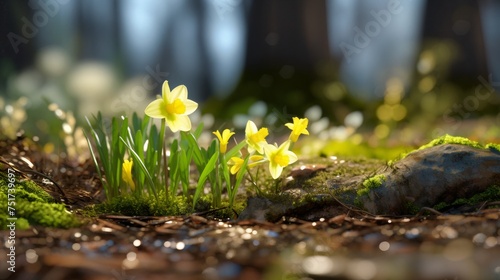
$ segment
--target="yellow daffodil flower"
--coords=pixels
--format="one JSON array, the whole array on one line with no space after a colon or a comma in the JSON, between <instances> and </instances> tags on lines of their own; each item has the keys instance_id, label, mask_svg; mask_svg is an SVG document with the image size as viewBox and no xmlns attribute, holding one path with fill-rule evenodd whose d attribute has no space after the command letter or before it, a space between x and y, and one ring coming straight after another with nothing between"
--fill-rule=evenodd
<instances>
[{"instance_id":1,"label":"yellow daffodil flower","mask_svg":"<svg viewBox=\"0 0 500 280\"><path fill-rule=\"evenodd\" d=\"M244 160L240 158L236 157L232 157L228 162L228 163L231 167L230 171L233 175L237 173L241 168L244 162ZM249 161L247 167L251 168L263 162L264 162L264 157L261 155L254 155L250 156Z\"/></svg>"},{"instance_id":2,"label":"yellow daffodil flower","mask_svg":"<svg viewBox=\"0 0 500 280\"><path fill-rule=\"evenodd\" d=\"M221 153L225 153L227 149L227 145L229 140L231 136L235 134L235 133L230 131L229 129L225 129L222 134L218 130L212 133L215 135L216 135L219 140L220 146L220 151Z\"/></svg>"},{"instance_id":3,"label":"yellow daffodil flower","mask_svg":"<svg viewBox=\"0 0 500 280\"><path fill-rule=\"evenodd\" d=\"M295 153L289 150L290 144L290 140L286 141L278 147L275 145L268 144L264 146L265 153L266 157L269 161L269 168L271 175L273 179L277 179L281 175L283 168L294 162L298 159Z\"/></svg>"},{"instance_id":4,"label":"yellow daffodil flower","mask_svg":"<svg viewBox=\"0 0 500 280\"><path fill-rule=\"evenodd\" d=\"M188 93L186 86L180 85L175 88L171 92L167 81L164 81L162 88L162 98L153 101L145 108L145 114L153 118L164 118L168 127L174 132L180 131L189 131L191 128L191 122L188 115L192 113L197 109L198 105L197 103L191 100L187 99Z\"/></svg>"},{"instance_id":5,"label":"yellow daffodil flower","mask_svg":"<svg viewBox=\"0 0 500 280\"><path fill-rule=\"evenodd\" d=\"M132 159L130 160L124 160L123 164L122 165L122 178L125 183L133 190L135 190L135 184L132 177L132 169L133 163Z\"/></svg>"},{"instance_id":6,"label":"yellow daffodil flower","mask_svg":"<svg viewBox=\"0 0 500 280\"><path fill-rule=\"evenodd\" d=\"M292 130L291 134L290 135L290 139L292 142L296 142L301 134L308 135L309 135L309 133L307 129L308 123L308 119L306 118L300 119L297 117L293 117L293 123L286 123L285 126Z\"/></svg>"},{"instance_id":7,"label":"yellow daffodil flower","mask_svg":"<svg viewBox=\"0 0 500 280\"><path fill-rule=\"evenodd\" d=\"M234 175L235 174L240 170L244 162L244 160L240 158L236 157L231 157L229 161L228 160L228 165L230 165L231 166L230 171L230 173Z\"/></svg>"},{"instance_id":8,"label":"yellow daffodil flower","mask_svg":"<svg viewBox=\"0 0 500 280\"><path fill-rule=\"evenodd\" d=\"M261 154L264 154L263 147L267 143L265 139L269 133L268 134L268 129L264 127L259 130L258 131L257 127L254 122L253 122L249 120L247 123L245 131L246 141L248 145L248 149L249 153L254 153L252 152L256 151Z\"/></svg>"}]
</instances>

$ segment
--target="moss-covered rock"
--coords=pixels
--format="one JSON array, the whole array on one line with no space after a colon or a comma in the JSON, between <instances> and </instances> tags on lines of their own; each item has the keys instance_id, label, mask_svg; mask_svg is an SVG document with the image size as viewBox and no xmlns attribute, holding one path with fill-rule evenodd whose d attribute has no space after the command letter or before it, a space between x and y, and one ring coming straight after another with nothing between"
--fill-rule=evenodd
<instances>
[{"instance_id":1,"label":"moss-covered rock","mask_svg":"<svg viewBox=\"0 0 500 280\"><path fill-rule=\"evenodd\" d=\"M465 199L484 192L491 186L500 184L500 153L494 149L488 148L473 141L468 141L463 138L445 136L435 140L430 143L407 155L402 159L393 164L391 169L381 174L387 177L380 187L371 189L367 192L362 192L358 200L365 209L373 213L382 214L408 214L408 205L412 205L412 208L431 207L442 203L449 204L459 199ZM488 147L495 147L490 143Z\"/></svg>"},{"instance_id":2,"label":"moss-covered rock","mask_svg":"<svg viewBox=\"0 0 500 280\"><path fill-rule=\"evenodd\" d=\"M494 150L500 153L500 144L496 143L489 143L485 145L480 144L476 141L471 140L465 137L458 136L454 136L446 134L446 135L442 136L438 138L434 139L428 143L423 145L416 149L407 153L403 153L395 160L388 161L390 165L394 164L398 160L403 159L410 154L415 152L437 146L446 144L450 144L463 145L479 149L487 149Z\"/></svg>"},{"instance_id":3,"label":"moss-covered rock","mask_svg":"<svg viewBox=\"0 0 500 280\"><path fill-rule=\"evenodd\" d=\"M7 211L0 212L0 228L5 230L10 222L8 218L13 217L17 218L16 225L16 229L26 229L31 225L39 225L48 227L67 228L73 227L79 225L78 219L73 214L66 210L65 205L54 202L53 198L33 181L20 178L15 179L15 192L10 192L11 196L8 196L8 186L7 173L3 172L0 175L0 204L3 205L14 202L11 206L14 212L11 217ZM15 200L8 200L12 198Z\"/></svg>"},{"instance_id":4,"label":"moss-covered rock","mask_svg":"<svg viewBox=\"0 0 500 280\"><path fill-rule=\"evenodd\" d=\"M388 164L379 160L360 158L340 160L335 157L320 159L316 158L310 162L297 163L285 179L275 193L249 198L247 207L239 218L275 221L283 215L308 220L331 217L346 212L348 205L354 205L376 214L415 214L425 207L443 206L499 199L498 187L500 183L500 144L491 143L484 145L466 138L446 135L430 142L409 153L403 154L398 161Z\"/></svg>"},{"instance_id":5,"label":"moss-covered rock","mask_svg":"<svg viewBox=\"0 0 500 280\"><path fill-rule=\"evenodd\" d=\"M384 183L386 179L386 175L382 174L378 174L365 180L362 184L362 188L358 189L357 194L359 196L361 196L367 194L370 190L381 187L383 183Z\"/></svg>"},{"instance_id":6,"label":"moss-covered rock","mask_svg":"<svg viewBox=\"0 0 500 280\"><path fill-rule=\"evenodd\" d=\"M266 192L257 197L249 197L246 209L240 214L240 219L251 219L273 221L279 220L282 216L295 217L304 220L316 220L335 216L344 213L346 209L344 204L351 205L355 203L356 193L360 188L365 188L361 185L366 179L368 188L375 187L377 180L383 180L382 176L378 176L373 180L368 179L379 170L385 166L384 161L372 159L350 158L351 159L326 158L320 159L316 158L312 161L298 162L291 170L284 173L286 178L280 183L283 183L277 192L268 192L273 188L265 188Z\"/></svg>"}]
</instances>

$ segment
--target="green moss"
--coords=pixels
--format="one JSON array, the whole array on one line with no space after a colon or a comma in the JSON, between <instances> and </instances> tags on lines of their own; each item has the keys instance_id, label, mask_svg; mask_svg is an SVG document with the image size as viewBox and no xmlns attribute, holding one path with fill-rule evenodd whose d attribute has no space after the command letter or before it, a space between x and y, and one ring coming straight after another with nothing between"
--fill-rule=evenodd
<instances>
[{"instance_id":1,"label":"green moss","mask_svg":"<svg viewBox=\"0 0 500 280\"><path fill-rule=\"evenodd\" d=\"M153 199L147 196L130 195L114 197L103 203L95 205L93 211L94 209L96 215L103 214L116 214L130 216L156 216L179 215L187 214L190 210L190 206L184 197L180 196L175 197L170 201L167 200L164 192L159 194L159 200Z\"/></svg>"},{"instance_id":2,"label":"green moss","mask_svg":"<svg viewBox=\"0 0 500 280\"><path fill-rule=\"evenodd\" d=\"M460 198L456 200L451 203L442 202L434 206L433 208L439 211L451 207L456 206L467 205L471 206L476 205L482 202L489 201L495 201L500 200L500 186L494 185L486 189L484 192L476 194L469 198Z\"/></svg>"},{"instance_id":3,"label":"green moss","mask_svg":"<svg viewBox=\"0 0 500 280\"><path fill-rule=\"evenodd\" d=\"M443 136L433 140L427 144L420 147L419 150L444 144L454 144L465 145L470 146L476 148L483 148L483 146L477 142L464 137L456 136L452 136L447 134Z\"/></svg>"},{"instance_id":4,"label":"green moss","mask_svg":"<svg viewBox=\"0 0 500 280\"><path fill-rule=\"evenodd\" d=\"M500 144L495 143L491 143L484 145L477 142L464 137L456 136L452 136L447 134L433 140L426 144L421 146L415 150L405 153L400 154L395 160L392 160L388 163L391 167L396 161L404 158L410 154L416 151L425 149L440 145L447 144L453 144L464 145L480 149L486 149L495 150L500 152Z\"/></svg>"},{"instance_id":5,"label":"green moss","mask_svg":"<svg viewBox=\"0 0 500 280\"><path fill-rule=\"evenodd\" d=\"M88 214L95 216L102 214L113 214L131 216L162 216L187 215L193 213L191 201L183 196L177 196L168 200L167 199L164 192L161 192L158 200L143 196L132 195L115 197L103 203L92 206L86 210ZM221 210L211 209L211 203L212 199L209 194L200 198L194 212L199 213L210 211L211 216L219 218L234 218L235 212L238 213L242 211L245 205L243 200L236 200L233 206L234 211L228 207L228 202L223 201Z\"/></svg>"},{"instance_id":6,"label":"green moss","mask_svg":"<svg viewBox=\"0 0 500 280\"><path fill-rule=\"evenodd\" d=\"M354 206L355 206L360 209L364 209L364 205L362 201L358 198L360 197L356 197L354 201Z\"/></svg>"},{"instance_id":7,"label":"green moss","mask_svg":"<svg viewBox=\"0 0 500 280\"><path fill-rule=\"evenodd\" d=\"M386 178L386 176L382 174L378 174L363 181L362 186L357 192L357 195L360 196L368 194L370 190L377 188L382 186L383 182L385 182Z\"/></svg>"},{"instance_id":8,"label":"green moss","mask_svg":"<svg viewBox=\"0 0 500 280\"><path fill-rule=\"evenodd\" d=\"M18 179L15 183L15 193L10 193L15 196L15 200L8 200L8 187L7 174L0 172L0 204L5 206L9 202L15 201L15 205L11 205L15 209L16 225L16 229L26 229L31 225L39 225L49 227L67 228L77 226L79 223L75 216L66 210L65 205L61 204L55 203L52 197L32 181ZM7 210L0 213L0 228L5 229L10 222Z\"/></svg>"},{"instance_id":9,"label":"green moss","mask_svg":"<svg viewBox=\"0 0 500 280\"><path fill-rule=\"evenodd\" d=\"M500 144L496 143L490 143L486 145L485 144L485 148L492 150L495 150L496 152L500 152Z\"/></svg>"},{"instance_id":10,"label":"green moss","mask_svg":"<svg viewBox=\"0 0 500 280\"><path fill-rule=\"evenodd\" d=\"M413 215L417 214L421 209L414 204L413 202L407 201L405 205L404 206L404 213L410 214Z\"/></svg>"}]
</instances>

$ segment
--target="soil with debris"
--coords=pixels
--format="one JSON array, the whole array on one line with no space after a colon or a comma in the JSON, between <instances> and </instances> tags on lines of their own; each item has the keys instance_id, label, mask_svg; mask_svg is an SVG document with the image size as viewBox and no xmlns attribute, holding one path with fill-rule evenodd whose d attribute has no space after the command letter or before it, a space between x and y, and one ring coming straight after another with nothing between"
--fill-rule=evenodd
<instances>
[{"instance_id":1,"label":"soil with debris","mask_svg":"<svg viewBox=\"0 0 500 280\"><path fill-rule=\"evenodd\" d=\"M406 216L386 216L374 215L340 203L335 208L338 212L308 217L286 210L281 217L271 222L260 219L221 220L205 215L194 215L182 217L136 217L105 215L89 220L83 227L64 230L34 226L24 231L15 231L16 247L15 274L7 270L7 250L0 254L0 279L240 279L500 279L500 211L498 202L491 201L486 204L456 206L446 214L428 209L416 215ZM62 157L48 157L22 138L12 142L0 142L0 154L3 161L14 164L19 171L37 182L56 198L64 202L77 213L82 206L101 201L99 181L90 162L76 163ZM322 159L319 169L294 171L288 176L303 181L320 177L322 168L335 171L339 163L326 164ZM328 188L351 183L353 179L336 177L323 184ZM356 162L349 166L358 166L359 174L354 176L369 177L371 168L363 169L370 164ZM296 182L287 182L284 192L297 189ZM10 231L1 231L2 244L6 245Z\"/></svg>"}]
</instances>

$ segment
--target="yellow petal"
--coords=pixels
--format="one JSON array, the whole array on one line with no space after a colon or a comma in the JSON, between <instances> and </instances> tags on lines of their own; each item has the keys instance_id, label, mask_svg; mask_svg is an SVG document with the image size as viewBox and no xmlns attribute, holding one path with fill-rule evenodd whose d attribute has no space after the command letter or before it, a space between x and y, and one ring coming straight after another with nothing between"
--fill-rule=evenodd
<instances>
[{"instance_id":1,"label":"yellow petal","mask_svg":"<svg viewBox=\"0 0 500 280\"><path fill-rule=\"evenodd\" d=\"M183 101L185 106L185 110L184 115L188 115L194 112L198 107L198 103L195 102L191 100L187 99Z\"/></svg>"},{"instance_id":2,"label":"yellow petal","mask_svg":"<svg viewBox=\"0 0 500 280\"><path fill-rule=\"evenodd\" d=\"M221 143L222 141L222 137L219 131L219 130L216 131L212 133L218 138Z\"/></svg>"},{"instance_id":3,"label":"yellow petal","mask_svg":"<svg viewBox=\"0 0 500 280\"><path fill-rule=\"evenodd\" d=\"M163 85L162 86L162 99L163 99L165 103L169 103L169 101L172 102L169 98L170 98L171 94L170 88L168 82L169 81L164 81Z\"/></svg>"},{"instance_id":4,"label":"yellow petal","mask_svg":"<svg viewBox=\"0 0 500 280\"><path fill-rule=\"evenodd\" d=\"M188 92L187 87L184 85L179 85L172 90L168 98L171 100L179 99L184 102L187 100Z\"/></svg>"},{"instance_id":5,"label":"yellow petal","mask_svg":"<svg viewBox=\"0 0 500 280\"><path fill-rule=\"evenodd\" d=\"M280 165L270 162L269 168L272 178L275 179L279 178L281 174L283 169Z\"/></svg>"},{"instance_id":6,"label":"yellow petal","mask_svg":"<svg viewBox=\"0 0 500 280\"><path fill-rule=\"evenodd\" d=\"M145 112L145 114L153 118L166 118L167 116L166 108L165 103L163 99L157 99L153 101L146 107Z\"/></svg>"},{"instance_id":7,"label":"yellow petal","mask_svg":"<svg viewBox=\"0 0 500 280\"><path fill-rule=\"evenodd\" d=\"M235 165L230 168L230 173L234 175L235 174L240 170L241 166L242 165Z\"/></svg>"},{"instance_id":8,"label":"yellow petal","mask_svg":"<svg viewBox=\"0 0 500 280\"><path fill-rule=\"evenodd\" d=\"M226 143L227 144L231 136L235 134L235 133L230 131L229 129L225 129L223 132L222 137L222 142Z\"/></svg>"},{"instance_id":9,"label":"yellow petal","mask_svg":"<svg viewBox=\"0 0 500 280\"><path fill-rule=\"evenodd\" d=\"M297 155L291 151L289 151L286 153L289 159L289 163L288 163L289 165L297 161L298 159Z\"/></svg>"},{"instance_id":10,"label":"yellow petal","mask_svg":"<svg viewBox=\"0 0 500 280\"><path fill-rule=\"evenodd\" d=\"M254 122L250 120L249 120L246 125L245 133L247 137L254 134L258 131L256 126Z\"/></svg>"},{"instance_id":11,"label":"yellow petal","mask_svg":"<svg viewBox=\"0 0 500 280\"><path fill-rule=\"evenodd\" d=\"M285 142L281 144L278 148L279 152L281 153L285 151L289 151L288 150L290 146L290 141L285 141Z\"/></svg>"},{"instance_id":12,"label":"yellow petal","mask_svg":"<svg viewBox=\"0 0 500 280\"><path fill-rule=\"evenodd\" d=\"M131 160L124 160L124 161L122 165L122 179L133 191L135 188L135 184L132 177L132 171L133 161Z\"/></svg>"},{"instance_id":13,"label":"yellow petal","mask_svg":"<svg viewBox=\"0 0 500 280\"><path fill-rule=\"evenodd\" d=\"M172 132L183 131L187 131L191 130L191 123L189 117L182 115L173 115L166 119L167 126L171 129Z\"/></svg>"},{"instance_id":14,"label":"yellow petal","mask_svg":"<svg viewBox=\"0 0 500 280\"><path fill-rule=\"evenodd\" d=\"M235 174L240 170L242 165L243 165L244 161L243 159L236 157L230 157L232 158L228 161L228 165L232 165L232 167L230 169L231 174Z\"/></svg>"},{"instance_id":15,"label":"yellow petal","mask_svg":"<svg viewBox=\"0 0 500 280\"><path fill-rule=\"evenodd\" d=\"M250 161L253 162L259 161L263 160L264 157L261 155L254 155L250 156Z\"/></svg>"}]
</instances>

